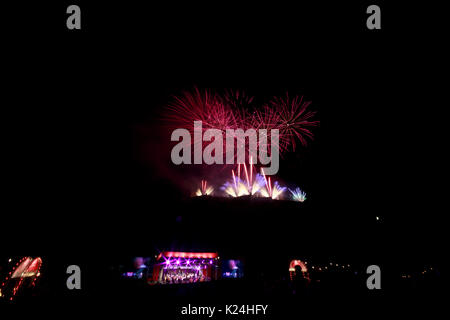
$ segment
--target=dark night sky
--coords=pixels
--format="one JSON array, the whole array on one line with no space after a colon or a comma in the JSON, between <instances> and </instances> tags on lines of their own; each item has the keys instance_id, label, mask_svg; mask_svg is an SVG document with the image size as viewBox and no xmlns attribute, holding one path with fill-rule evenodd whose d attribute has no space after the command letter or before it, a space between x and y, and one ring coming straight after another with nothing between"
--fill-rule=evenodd
<instances>
[{"instance_id":1,"label":"dark night sky","mask_svg":"<svg viewBox=\"0 0 450 320\"><path fill-rule=\"evenodd\" d=\"M143 161L142 145L148 142L148 133L160 133L158 115L171 96L196 85L201 88L231 88L243 90L263 100L287 91L308 97L322 124L315 130L316 138L307 149L288 156L281 164L280 177L307 187L311 195L310 211L318 215L383 216L400 239L414 247L424 243L431 247L440 237L437 227L440 213L435 210L439 193L432 180L438 173L436 161L440 146L434 112L438 103L430 68L417 65L425 53L429 39L415 29L409 30L400 22L394 22L402 11L395 7L383 15L383 30L372 33L364 29L364 6L329 5L326 10L320 5L305 5L297 9L289 5L236 7L230 4L214 5L202 12L193 4L185 7L136 10L133 6L81 4L87 9L83 19L86 27L78 34L66 32L63 18L51 14L65 8L65 3L51 9L48 20L36 18L32 10L24 11L20 18L41 26L32 30L14 22L20 36L12 36L7 61L12 65L5 74L3 120L3 180L9 219L3 218L1 225L8 235L16 234L16 218L31 222L18 224L25 230L39 230L46 251L58 250L54 240L59 239L76 247L82 241L67 234L83 235L93 251L106 247L110 236L116 243L132 243L135 236L134 222L155 223L162 215L175 216L169 205L182 191L162 176L160 167ZM151 150L157 161L166 156L164 148ZM156 140L163 146L168 142Z\"/></svg>"}]
</instances>

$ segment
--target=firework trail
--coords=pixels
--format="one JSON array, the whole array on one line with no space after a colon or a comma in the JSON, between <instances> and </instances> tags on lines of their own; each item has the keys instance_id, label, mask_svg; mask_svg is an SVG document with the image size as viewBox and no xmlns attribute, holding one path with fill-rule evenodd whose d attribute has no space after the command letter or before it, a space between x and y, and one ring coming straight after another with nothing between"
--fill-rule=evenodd
<instances>
[{"instance_id":1,"label":"firework trail","mask_svg":"<svg viewBox=\"0 0 450 320\"><path fill-rule=\"evenodd\" d=\"M196 196L200 196L211 195L214 190L213 187L209 186L208 188L207 183L207 181L205 180L201 180L201 188L198 189L195 193Z\"/></svg>"},{"instance_id":2,"label":"firework trail","mask_svg":"<svg viewBox=\"0 0 450 320\"><path fill-rule=\"evenodd\" d=\"M261 167L261 173L263 177L265 183L265 187L260 190L260 193L262 197L267 197L275 200L276 199L280 199L281 195L285 191L286 187L282 187L278 182L279 181L275 181L273 185L272 185L270 176L268 179L264 173L264 171Z\"/></svg>"},{"instance_id":3,"label":"firework trail","mask_svg":"<svg viewBox=\"0 0 450 320\"><path fill-rule=\"evenodd\" d=\"M306 193L299 188L298 187L294 190L289 189L290 192L292 196L292 200L296 201L303 202L306 200Z\"/></svg>"},{"instance_id":4,"label":"firework trail","mask_svg":"<svg viewBox=\"0 0 450 320\"><path fill-rule=\"evenodd\" d=\"M238 164L237 171L237 175L233 168L232 173L232 177L231 181L228 181L223 185L222 190L228 195L233 197L237 197L245 195L257 195L264 185L264 180L263 175L257 174L253 178L253 169L252 160L250 156L250 164L248 170L246 164ZM241 180L241 167L243 167L243 177Z\"/></svg>"},{"instance_id":5,"label":"firework trail","mask_svg":"<svg viewBox=\"0 0 450 320\"><path fill-rule=\"evenodd\" d=\"M268 198L275 200L282 199L285 189L289 190L291 197L288 199L299 202L304 202L306 199L306 193L298 187L292 190L282 186L278 181L272 182L271 177L266 176L262 167L261 170L261 174L257 173L253 176L253 170L251 165L248 169L246 164L238 164L236 169L231 169L231 179L225 182L220 189L223 191L226 196L236 197L249 196ZM196 196L200 196L211 195L214 190L212 186L208 186L207 180L201 180L201 186L195 193Z\"/></svg>"},{"instance_id":6,"label":"firework trail","mask_svg":"<svg viewBox=\"0 0 450 320\"><path fill-rule=\"evenodd\" d=\"M253 103L254 97L252 96L248 96L245 92L237 90L236 91L230 90L226 90L224 95L224 99L227 103L227 104L231 106L235 109L240 109L245 108Z\"/></svg>"},{"instance_id":7,"label":"firework trail","mask_svg":"<svg viewBox=\"0 0 450 320\"><path fill-rule=\"evenodd\" d=\"M249 195L248 190L244 182L236 177L234 176L232 182L228 181L223 185L222 189L225 193L226 194L233 197L238 197L246 195Z\"/></svg>"}]
</instances>

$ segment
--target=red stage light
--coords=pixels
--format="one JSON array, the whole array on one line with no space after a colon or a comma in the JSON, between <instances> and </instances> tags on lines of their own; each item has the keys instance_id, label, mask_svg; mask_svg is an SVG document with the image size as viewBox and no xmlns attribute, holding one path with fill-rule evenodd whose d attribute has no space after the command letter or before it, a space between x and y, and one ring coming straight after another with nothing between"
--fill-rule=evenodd
<instances>
[{"instance_id":1,"label":"red stage light","mask_svg":"<svg viewBox=\"0 0 450 320\"><path fill-rule=\"evenodd\" d=\"M161 257L172 258L195 258L199 259L202 258L206 258L213 259L218 257L218 254L213 252L181 252L163 251L158 257L158 261Z\"/></svg>"}]
</instances>

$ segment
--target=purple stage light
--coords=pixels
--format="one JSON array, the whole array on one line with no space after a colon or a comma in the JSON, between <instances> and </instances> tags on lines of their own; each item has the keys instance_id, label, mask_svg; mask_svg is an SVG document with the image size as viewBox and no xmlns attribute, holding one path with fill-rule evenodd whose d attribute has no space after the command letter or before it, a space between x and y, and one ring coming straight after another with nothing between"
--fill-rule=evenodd
<instances>
[{"instance_id":1,"label":"purple stage light","mask_svg":"<svg viewBox=\"0 0 450 320\"><path fill-rule=\"evenodd\" d=\"M180 260L178 259L176 262L177 266L178 265L180 264Z\"/></svg>"}]
</instances>

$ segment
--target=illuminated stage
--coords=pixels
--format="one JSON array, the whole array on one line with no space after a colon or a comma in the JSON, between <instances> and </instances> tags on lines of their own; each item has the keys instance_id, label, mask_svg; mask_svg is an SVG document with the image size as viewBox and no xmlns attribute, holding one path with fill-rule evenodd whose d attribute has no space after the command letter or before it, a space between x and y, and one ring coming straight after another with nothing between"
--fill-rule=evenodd
<instances>
[{"instance_id":1,"label":"illuminated stage","mask_svg":"<svg viewBox=\"0 0 450 320\"><path fill-rule=\"evenodd\" d=\"M153 276L149 279L149 283L154 284L193 283L210 281L218 279L219 275L219 268L218 266L219 258L217 253L207 252L180 252L164 251L159 254L157 258L158 263L155 264L153 268Z\"/></svg>"}]
</instances>

